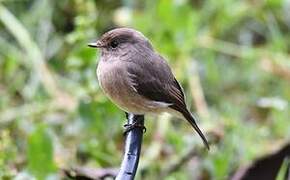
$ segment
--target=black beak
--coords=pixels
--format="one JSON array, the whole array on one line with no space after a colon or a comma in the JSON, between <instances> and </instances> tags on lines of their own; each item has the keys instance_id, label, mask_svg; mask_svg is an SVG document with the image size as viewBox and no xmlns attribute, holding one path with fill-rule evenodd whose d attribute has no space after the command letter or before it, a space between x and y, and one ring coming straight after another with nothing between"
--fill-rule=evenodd
<instances>
[{"instance_id":1,"label":"black beak","mask_svg":"<svg viewBox=\"0 0 290 180\"><path fill-rule=\"evenodd\" d=\"M104 47L104 44L102 42L98 41L97 42L93 42L88 44L89 47L96 48L100 48Z\"/></svg>"}]
</instances>

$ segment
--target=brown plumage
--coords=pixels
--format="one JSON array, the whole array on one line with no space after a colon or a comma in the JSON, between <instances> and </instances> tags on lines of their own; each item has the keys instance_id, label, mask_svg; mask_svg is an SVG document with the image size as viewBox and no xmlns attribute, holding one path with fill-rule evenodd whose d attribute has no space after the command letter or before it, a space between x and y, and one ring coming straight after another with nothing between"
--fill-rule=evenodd
<instances>
[{"instance_id":1,"label":"brown plumage","mask_svg":"<svg viewBox=\"0 0 290 180\"><path fill-rule=\"evenodd\" d=\"M106 95L118 106L125 111L135 114L141 114L167 112L172 113L182 118L185 118L199 134L207 148L209 149L208 143L205 137L197 125L194 118L188 110L185 103L185 99L183 91L177 80L175 78L168 64L159 54L155 52L151 44L143 34L135 30L127 28L117 28L106 33L95 43L89 45L93 47L101 48L101 56L97 71L97 75L101 86Z\"/></svg>"}]
</instances>

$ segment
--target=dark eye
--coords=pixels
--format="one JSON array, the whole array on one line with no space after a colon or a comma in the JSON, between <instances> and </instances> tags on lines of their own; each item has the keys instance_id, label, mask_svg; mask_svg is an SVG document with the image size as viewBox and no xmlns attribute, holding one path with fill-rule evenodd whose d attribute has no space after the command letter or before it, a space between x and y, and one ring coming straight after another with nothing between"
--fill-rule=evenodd
<instances>
[{"instance_id":1,"label":"dark eye","mask_svg":"<svg viewBox=\"0 0 290 180\"><path fill-rule=\"evenodd\" d=\"M120 44L116 41L113 41L110 43L110 47L114 49Z\"/></svg>"}]
</instances>

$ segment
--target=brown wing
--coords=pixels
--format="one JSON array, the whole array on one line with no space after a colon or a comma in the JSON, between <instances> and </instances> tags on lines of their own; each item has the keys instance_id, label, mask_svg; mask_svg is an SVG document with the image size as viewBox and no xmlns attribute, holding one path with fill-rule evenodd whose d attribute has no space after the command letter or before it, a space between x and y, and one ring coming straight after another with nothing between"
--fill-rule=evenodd
<instances>
[{"instance_id":1,"label":"brown wing","mask_svg":"<svg viewBox=\"0 0 290 180\"><path fill-rule=\"evenodd\" d=\"M128 67L128 72L131 76L131 83L135 90L141 95L148 99L155 101L164 102L170 104L169 107L183 114L185 118L192 126L197 132L202 139L206 147L209 149L208 143L205 137L202 132L197 125L195 119L187 109L186 105L183 91L181 87L173 75L168 65L164 59L161 56L157 55L151 57L143 56L142 59L135 59L131 61Z\"/></svg>"},{"instance_id":2,"label":"brown wing","mask_svg":"<svg viewBox=\"0 0 290 180\"><path fill-rule=\"evenodd\" d=\"M132 84L138 93L148 99L156 101L163 102L170 104L170 107L178 111L182 109L186 108L184 99L184 95L182 89L173 75L169 67L165 61L161 56L153 56L154 59L146 59L138 60L130 62L130 66L128 66L128 73L132 75L131 78Z\"/></svg>"}]
</instances>

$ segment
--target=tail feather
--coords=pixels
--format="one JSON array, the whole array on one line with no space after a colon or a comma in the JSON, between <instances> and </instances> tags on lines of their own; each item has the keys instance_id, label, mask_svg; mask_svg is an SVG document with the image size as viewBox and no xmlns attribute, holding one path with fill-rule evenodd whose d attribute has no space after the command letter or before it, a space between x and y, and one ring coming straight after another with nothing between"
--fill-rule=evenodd
<instances>
[{"instance_id":1,"label":"tail feather","mask_svg":"<svg viewBox=\"0 0 290 180\"><path fill-rule=\"evenodd\" d=\"M210 148L208 142L206 138L202 132L199 128L194 118L191 114L190 112L186 111L184 112L182 112L182 113L185 118L191 125L199 135L203 141L204 144L209 151Z\"/></svg>"}]
</instances>

